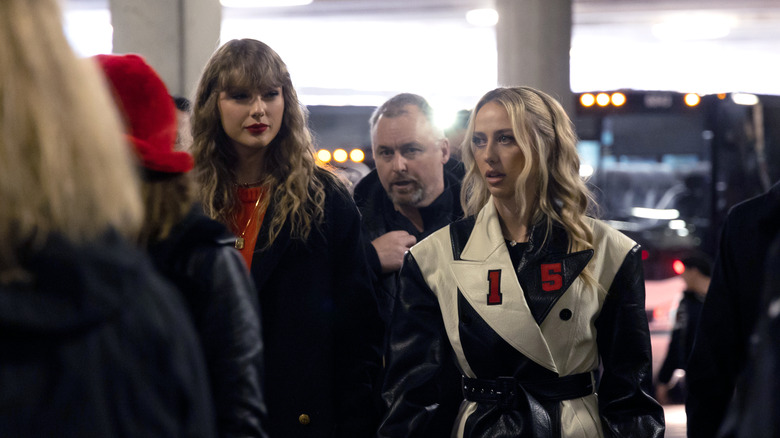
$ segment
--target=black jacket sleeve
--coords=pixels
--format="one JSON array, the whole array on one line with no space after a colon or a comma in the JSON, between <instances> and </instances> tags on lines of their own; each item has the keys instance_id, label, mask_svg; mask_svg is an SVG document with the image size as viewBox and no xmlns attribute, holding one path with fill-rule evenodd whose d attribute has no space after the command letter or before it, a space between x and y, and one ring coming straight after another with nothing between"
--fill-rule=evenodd
<instances>
[{"instance_id":1,"label":"black jacket sleeve","mask_svg":"<svg viewBox=\"0 0 780 438\"><path fill-rule=\"evenodd\" d=\"M262 387L263 363L263 348L257 300L254 284L239 253L229 245L201 247L190 256L186 269L188 278L194 279L193 289L183 291L188 296L188 301L198 300L193 312L206 359L214 399L220 437L266 437L262 423L267 414ZM194 287L201 290L197 297L192 297Z\"/></svg>"},{"instance_id":2,"label":"black jacket sleeve","mask_svg":"<svg viewBox=\"0 0 780 438\"><path fill-rule=\"evenodd\" d=\"M433 430L433 425L444 423L437 420L437 416L449 414L440 412L437 383L439 375L452 354L437 299L424 280L412 253L407 253L401 270L398 300L391 326L386 374L383 389L383 400L387 408L379 429L378 437L446 437L450 435L450 429Z\"/></svg>"},{"instance_id":3,"label":"black jacket sleeve","mask_svg":"<svg viewBox=\"0 0 780 438\"><path fill-rule=\"evenodd\" d=\"M641 256L637 245L626 257L615 277L605 299L601 312L596 321L598 347L603 366L603 372L598 390L600 414L605 436L610 437L663 437L665 429L663 408L651 397L652 383L652 357L648 325L645 309L645 294Z\"/></svg>"}]
</instances>

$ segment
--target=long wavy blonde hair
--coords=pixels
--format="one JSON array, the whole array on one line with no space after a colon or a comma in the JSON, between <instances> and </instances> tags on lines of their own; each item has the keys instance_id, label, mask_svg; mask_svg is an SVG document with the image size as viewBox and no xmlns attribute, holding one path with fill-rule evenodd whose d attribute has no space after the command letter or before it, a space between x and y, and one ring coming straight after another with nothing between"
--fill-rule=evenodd
<instances>
[{"instance_id":1,"label":"long wavy blonde hair","mask_svg":"<svg viewBox=\"0 0 780 438\"><path fill-rule=\"evenodd\" d=\"M561 225L566 231L569 237L570 250L575 251L593 248L593 232L584 217L596 207L591 194L579 173L580 162L576 147L577 138L571 121L560 104L547 94L529 87L501 87L486 93L477 103L468 126L467 139L472 139L474 132L474 119L479 110L489 102L497 102L505 108L509 116L517 143L526 159L515 186L515 194L520 216L531 210L532 225L544 220L547 224L548 236L554 223ZM475 216L490 199L490 193L483 177L479 172L472 147L463 148L463 161L467 170L463 183L461 202L466 216ZM531 199L525 199L525 188L532 177L535 181L536 192Z\"/></svg>"},{"instance_id":2,"label":"long wavy blonde hair","mask_svg":"<svg viewBox=\"0 0 780 438\"><path fill-rule=\"evenodd\" d=\"M194 100L192 119L193 143L192 151L195 161L195 173L199 188L199 196L208 215L236 230L235 219L241 207L235 187L236 181L237 154L222 126L218 105L219 92L235 89L252 90L281 87L285 105L281 129L268 148L263 164L264 185L270 188L270 199L274 203L273 216L264 220L270 220L268 245L272 244L289 218L293 238L306 240L313 226L321 224L324 218L325 189L322 177L337 181L334 175L324 170L317 172L311 135L306 123L307 113L299 101L286 66L277 53L264 43L252 39L230 40L219 48L208 61L201 76Z\"/></svg>"},{"instance_id":3,"label":"long wavy blonde hair","mask_svg":"<svg viewBox=\"0 0 780 438\"><path fill-rule=\"evenodd\" d=\"M118 230L130 239L134 239L142 218L142 207L134 164L122 133L121 122L102 76L91 60L79 59L73 52L63 33L59 6L55 0L1 0L0 5L0 242L0 281L25 275L20 266L20 252L34 251L54 232L76 243L88 242L110 228Z\"/></svg>"}]
</instances>

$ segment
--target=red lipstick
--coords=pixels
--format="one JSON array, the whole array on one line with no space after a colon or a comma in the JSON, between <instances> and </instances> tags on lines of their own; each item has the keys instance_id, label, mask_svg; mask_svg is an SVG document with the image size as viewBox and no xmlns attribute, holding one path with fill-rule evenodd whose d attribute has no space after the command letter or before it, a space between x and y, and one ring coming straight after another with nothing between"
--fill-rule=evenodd
<instances>
[{"instance_id":1,"label":"red lipstick","mask_svg":"<svg viewBox=\"0 0 780 438\"><path fill-rule=\"evenodd\" d=\"M268 129L268 125L263 124L259 123L261 124L254 124L246 127L244 128L252 134L261 134L267 130Z\"/></svg>"}]
</instances>

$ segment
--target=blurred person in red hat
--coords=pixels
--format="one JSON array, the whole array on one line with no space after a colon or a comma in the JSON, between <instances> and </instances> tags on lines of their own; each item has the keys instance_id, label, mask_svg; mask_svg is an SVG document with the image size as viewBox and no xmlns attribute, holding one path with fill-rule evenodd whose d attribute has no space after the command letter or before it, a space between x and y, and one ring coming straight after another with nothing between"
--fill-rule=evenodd
<instances>
[{"instance_id":1,"label":"blurred person in red hat","mask_svg":"<svg viewBox=\"0 0 780 438\"><path fill-rule=\"evenodd\" d=\"M257 299L253 282L238 251L233 246L233 237L226 227L204 215L194 200L194 191L189 172L194 164L188 152L175 150L177 135L177 120L174 103L164 83L154 70L138 54L121 55L97 55L95 59L103 70L126 122L126 132L141 165L142 190L145 213L139 241L148 251L159 270L178 287L188 305L204 350L220 437L262 437L265 408L261 387L262 361L262 346Z\"/></svg>"},{"instance_id":2,"label":"blurred person in red hat","mask_svg":"<svg viewBox=\"0 0 780 438\"><path fill-rule=\"evenodd\" d=\"M275 51L259 40L231 40L216 51L205 66L192 105L193 151L201 199L208 214L231 228L236 235L235 244L241 251L257 285L262 314L269 423L268 432L273 437L374 437L377 416L370 396L381 364L382 327L361 237L359 213L347 190L334 174L317 166L305 108L300 104L286 65Z\"/></svg>"},{"instance_id":3,"label":"blurred person in red hat","mask_svg":"<svg viewBox=\"0 0 780 438\"><path fill-rule=\"evenodd\" d=\"M1 437L214 437L214 424L206 371L196 334L180 296L154 268L146 255L127 242L136 239L144 212L133 158L125 146L118 114L94 64L76 57L64 36L57 0L4 0L0 2L0 243L0 424Z\"/></svg>"}]
</instances>

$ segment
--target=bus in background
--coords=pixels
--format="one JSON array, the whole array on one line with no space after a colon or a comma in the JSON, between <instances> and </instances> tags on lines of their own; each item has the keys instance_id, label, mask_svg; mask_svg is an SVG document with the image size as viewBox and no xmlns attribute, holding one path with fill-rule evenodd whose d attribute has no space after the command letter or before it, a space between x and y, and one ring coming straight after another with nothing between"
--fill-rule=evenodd
<instances>
[{"instance_id":1,"label":"bus in background","mask_svg":"<svg viewBox=\"0 0 780 438\"><path fill-rule=\"evenodd\" d=\"M729 208L735 204L763 192L780 179L780 97L739 93L707 95L674 92L621 90L576 94L574 121L580 139L581 173L587 178L600 207L598 216L642 245L647 294L646 303L653 342L654 370L658 369L665 355L676 308L684 287L675 263L687 252L697 249L715 257L720 229Z\"/></svg>"}]
</instances>

